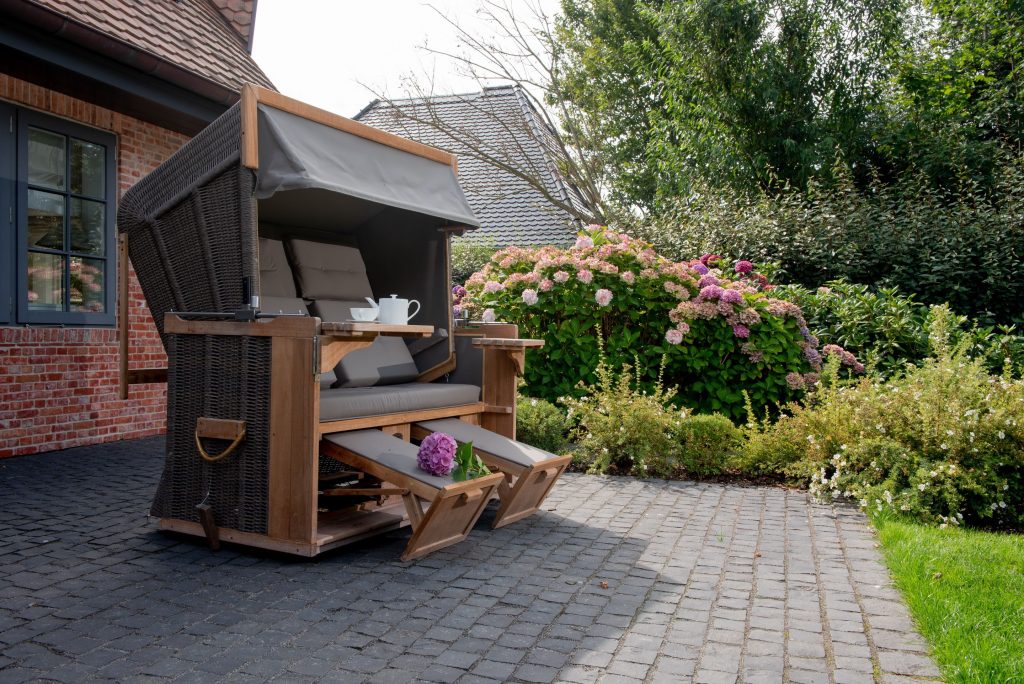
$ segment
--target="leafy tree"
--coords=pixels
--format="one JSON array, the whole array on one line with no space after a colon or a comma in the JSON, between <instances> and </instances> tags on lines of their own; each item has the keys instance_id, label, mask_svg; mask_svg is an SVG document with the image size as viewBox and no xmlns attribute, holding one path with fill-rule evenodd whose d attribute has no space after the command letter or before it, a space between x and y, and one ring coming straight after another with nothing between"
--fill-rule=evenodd
<instances>
[{"instance_id":1,"label":"leafy tree","mask_svg":"<svg viewBox=\"0 0 1024 684\"><path fill-rule=\"evenodd\" d=\"M927 0L912 12L910 48L900 55L894 106L901 114L893 118L882 142L884 154L925 171L937 184L952 187L967 179L990 187L997 182L1006 155L1020 154L1024 122L1024 4L1019 0Z\"/></svg>"},{"instance_id":2,"label":"leafy tree","mask_svg":"<svg viewBox=\"0 0 1024 684\"><path fill-rule=\"evenodd\" d=\"M753 187L805 186L810 177L827 175L837 154L849 160L863 161L861 174L880 161L873 141L880 125L892 54L903 43L904 0L697 0L641 3L634 0L564 0L560 36L567 55L560 95L574 99L599 119L613 147L612 161L616 164L615 186L620 195L646 209L658 209L659 199L687 192L694 178L747 190Z\"/></svg>"}]
</instances>

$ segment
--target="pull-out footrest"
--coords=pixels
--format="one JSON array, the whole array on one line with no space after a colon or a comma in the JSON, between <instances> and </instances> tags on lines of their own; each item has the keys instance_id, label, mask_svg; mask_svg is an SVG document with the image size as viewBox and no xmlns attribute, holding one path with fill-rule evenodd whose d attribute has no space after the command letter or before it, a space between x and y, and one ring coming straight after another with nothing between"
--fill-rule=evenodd
<instances>
[{"instance_id":1,"label":"pull-out footrest","mask_svg":"<svg viewBox=\"0 0 1024 684\"><path fill-rule=\"evenodd\" d=\"M412 436L418 440L434 432L443 432L450 435L459 443L472 442L474 450L481 459L491 467L502 471L506 478L499 488L500 506L492 526L497 528L528 516L537 511L557 479L571 462L571 456L558 456L532 446L524 444L458 419L453 418L418 422L413 425Z\"/></svg>"},{"instance_id":2,"label":"pull-out footrest","mask_svg":"<svg viewBox=\"0 0 1024 684\"><path fill-rule=\"evenodd\" d=\"M505 480L500 473L456 483L450 476L439 477L430 475L419 468L417 462L417 448L411 444L377 430L370 429L328 434L321 441L321 453L405 490L403 498L413 531L412 536L402 556L402 560L410 560L463 540L471 531L494 491ZM427 503L426 511L422 508L421 500Z\"/></svg>"}]
</instances>

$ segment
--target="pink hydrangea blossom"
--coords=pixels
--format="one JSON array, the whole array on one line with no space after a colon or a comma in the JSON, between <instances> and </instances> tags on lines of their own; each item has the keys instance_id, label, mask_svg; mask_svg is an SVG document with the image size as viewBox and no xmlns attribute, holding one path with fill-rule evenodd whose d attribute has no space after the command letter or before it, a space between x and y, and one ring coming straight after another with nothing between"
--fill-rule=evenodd
<instances>
[{"instance_id":1,"label":"pink hydrangea blossom","mask_svg":"<svg viewBox=\"0 0 1024 684\"><path fill-rule=\"evenodd\" d=\"M484 293L493 293L501 291L505 288L501 283L494 281L488 281L484 286Z\"/></svg>"},{"instance_id":2,"label":"pink hydrangea blossom","mask_svg":"<svg viewBox=\"0 0 1024 684\"><path fill-rule=\"evenodd\" d=\"M537 290L530 288L523 290L522 299L524 303L530 306L537 304L538 300L538 295Z\"/></svg>"},{"instance_id":3,"label":"pink hydrangea blossom","mask_svg":"<svg viewBox=\"0 0 1024 684\"><path fill-rule=\"evenodd\" d=\"M690 327L688 323L684 322L680 322L676 325L676 329L684 336L690 332Z\"/></svg>"},{"instance_id":4,"label":"pink hydrangea blossom","mask_svg":"<svg viewBox=\"0 0 1024 684\"><path fill-rule=\"evenodd\" d=\"M628 284L632 285L635 281L635 274L631 271L626 271L620 274L621 279Z\"/></svg>"},{"instance_id":5,"label":"pink hydrangea blossom","mask_svg":"<svg viewBox=\"0 0 1024 684\"><path fill-rule=\"evenodd\" d=\"M491 323L495 322L496 318L496 314L492 308L488 308L483 312L482 317L483 322L487 323Z\"/></svg>"},{"instance_id":6,"label":"pink hydrangea blossom","mask_svg":"<svg viewBox=\"0 0 1024 684\"><path fill-rule=\"evenodd\" d=\"M721 297L721 301L729 303L737 303L741 302L743 298L741 293L739 291L732 289L727 289L723 291Z\"/></svg>"},{"instance_id":7,"label":"pink hydrangea blossom","mask_svg":"<svg viewBox=\"0 0 1024 684\"><path fill-rule=\"evenodd\" d=\"M666 332L665 338L668 343L673 345L677 345L681 343L683 339L683 333L679 330L674 328L670 329Z\"/></svg>"},{"instance_id":8,"label":"pink hydrangea blossom","mask_svg":"<svg viewBox=\"0 0 1024 684\"><path fill-rule=\"evenodd\" d=\"M786 375L786 382L788 387L792 390L800 390L804 388L804 377L799 373L795 372L791 372Z\"/></svg>"},{"instance_id":9,"label":"pink hydrangea blossom","mask_svg":"<svg viewBox=\"0 0 1024 684\"><path fill-rule=\"evenodd\" d=\"M743 325L738 324L733 326L733 333L735 337L743 339L749 338L750 332L749 328Z\"/></svg>"},{"instance_id":10,"label":"pink hydrangea blossom","mask_svg":"<svg viewBox=\"0 0 1024 684\"><path fill-rule=\"evenodd\" d=\"M707 300L716 300L720 298L724 290L719 285L709 285L700 289L700 298Z\"/></svg>"},{"instance_id":11,"label":"pink hydrangea blossom","mask_svg":"<svg viewBox=\"0 0 1024 684\"><path fill-rule=\"evenodd\" d=\"M551 279L546 278L541 280L539 284L539 289L544 292L550 291L553 287L553 283Z\"/></svg>"},{"instance_id":12,"label":"pink hydrangea blossom","mask_svg":"<svg viewBox=\"0 0 1024 684\"><path fill-rule=\"evenodd\" d=\"M552 277L555 282L563 283L567 281L570 276L567 272L559 270L560 271L555 272Z\"/></svg>"},{"instance_id":13,"label":"pink hydrangea blossom","mask_svg":"<svg viewBox=\"0 0 1024 684\"><path fill-rule=\"evenodd\" d=\"M701 289L705 287L715 285L721 284L718 278L710 274L706 274L699 279L697 283L697 287Z\"/></svg>"},{"instance_id":14,"label":"pink hydrangea blossom","mask_svg":"<svg viewBox=\"0 0 1024 684\"><path fill-rule=\"evenodd\" d=\"M454 459L457 447L456 441L449 435L441 432L434 432L423 439L419 448L417 456L417 462L420 469L434 476L445 476L451 473L454 466Z\"/></svg>"},{"instance_id":15,"label":"pink hydrangea blossom","mask_svg":"<svg viewBox=\"0 0 1024 684\"><path fill-rule=\"evenodd\" d=\"M745 260L741 260L736 263L734 268L736 273L745 274L749 273L753 271L753 264L749 261Z\"/></svg>"},{"instance_id":16,"label":"pink hydrangea blossom","mask_svg":"<svg viewBox=\"0 0 1024 684\"><path fill-rule=\"evenodd\" d=\"M577 279L581 282L587 284L591 283L593 279L593 273L586 269L582 269L577 272Z\"/></svg>"},{"instance_id":17,"label":"pink hydrangea blossom","mask_svg":"<svg viewBox=\"0 0 1024 684\"><path fill-rule=\"evenodd\" d=\"M577 239L574 248L577 249L586 249L594 247L594 243L592 238L588 236L584 235L580 235Z\"/></svg>"},{"instance_id":18,"label":"pink hydrangea blossom","mask_svg":"<svg viewBox=\"0 0 1024 684\"><path fill-rule=\"evenodd\" d=\"M596 291L595 296L595 300L598 304L598 305L603 307L609 305L613 297L612 291L602 288Z\"/></svg>"}]
</instances>

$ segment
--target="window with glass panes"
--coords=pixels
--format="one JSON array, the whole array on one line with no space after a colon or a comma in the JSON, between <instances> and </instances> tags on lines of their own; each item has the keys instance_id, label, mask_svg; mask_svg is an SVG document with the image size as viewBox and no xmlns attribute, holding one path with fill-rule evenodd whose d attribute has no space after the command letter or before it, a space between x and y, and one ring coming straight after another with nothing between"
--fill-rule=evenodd
<instances>
[{"instance_id":1,"label":"window with glass panes","mask_svg":"<svg viewBox=\"0 0 1024 684\"><path fill-rule=\"evenodd\" d=\"M114 223L115 201L114 136L80 125L20 108L12 108L13 145L16 162L16 181L11 197L15 227L7 241L13 243L15 282L8 284L15 301L11 311L14 322L105 325L114 323Z\"/></svg>"}]
</instances>

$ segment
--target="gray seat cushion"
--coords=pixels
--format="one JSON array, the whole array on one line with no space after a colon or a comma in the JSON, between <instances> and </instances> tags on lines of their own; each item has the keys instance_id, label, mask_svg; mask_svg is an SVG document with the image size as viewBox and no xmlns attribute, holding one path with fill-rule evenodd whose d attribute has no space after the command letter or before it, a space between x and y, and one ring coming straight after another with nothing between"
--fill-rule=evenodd
<instances>
[{"instance_id":1,"label":"gray seat cushion","mask_svg":"<svg viewBox=\"0 0 1024 684\"><path fill-rule=\"evenodd\" d=\"M455 482L450 476L435 476L427 473L419 468L417 460L418 447L378 430L370 429L336 433L324 435L323 439L373 461L385 467L414 479L425 484L440 489Z\"/></svg>"},{"instance_id":2,"label":"gray seat cushion","mask_svg":"<svg viewBox=\"0 0 1024 684\"><path fill-rule=\"evenodd\" d=\"M283 242L279 240L270 239L260 237L259 242L259 260L261 305L265 305L266 298L284 298L292 300L298 298L291 270L287 259ZM302 311L306 312L303 304Z\"/></svg>"},{"instance_id":3,"label":"gray seat cushion","mask_svg":"<svg viewBox=\"0 0 1024 684\"><path fill-rule=\"evenodd\" d=\"M478 403L480 396L480 388L474 385L435 383L406 383L397 385L366 387L337 388L320 391L320 421L328 421L382 415L402 412Z\"/></svg>"},{"instance_id":4,"label":"gray seat cushion","mask_svg":"<svg viewBox=\"0 0 1024 684\"><path fill-rule=\"evenodd\" d=\"M473 442L473 447L525 467L529 467L556 457L555 455L538 448L513 440L480 427L455 418L416 422L418 426L433 432L442 432L452 436L458 443Z\"/></svg>"}]
</instances>

